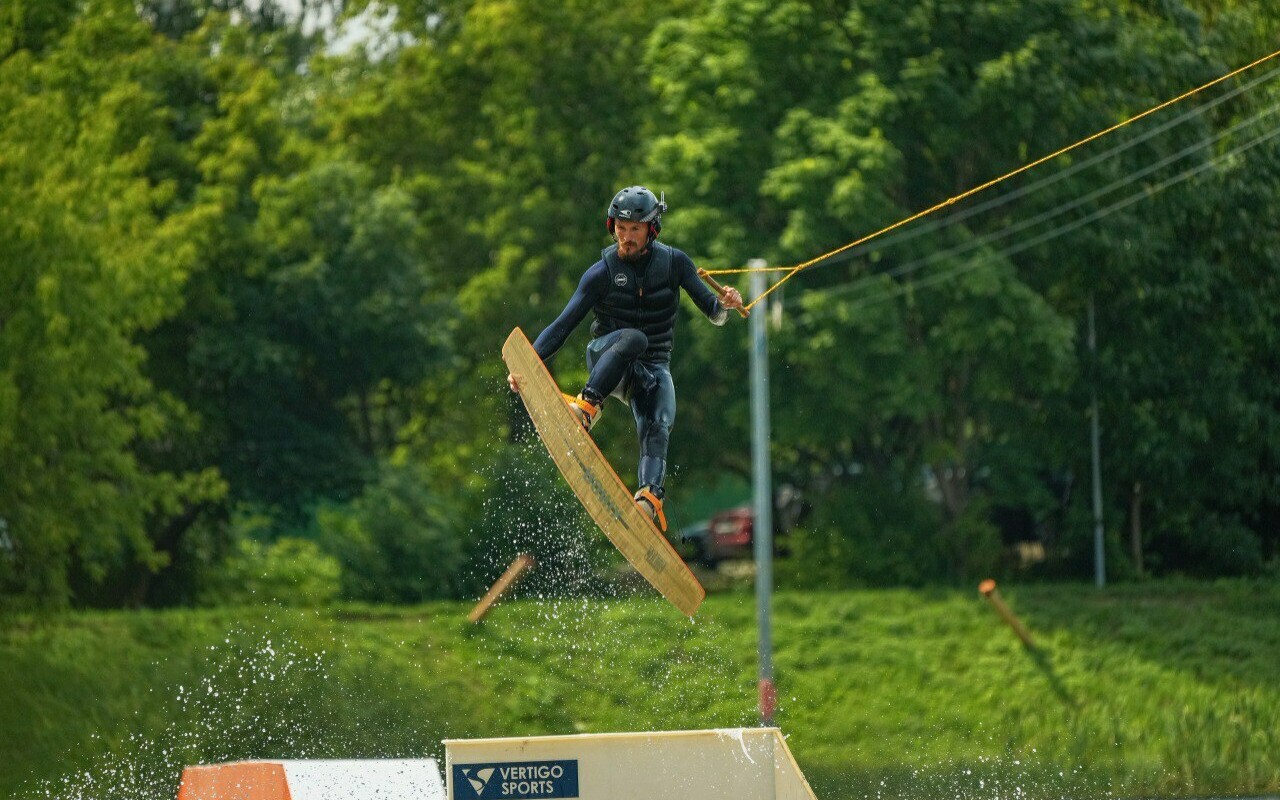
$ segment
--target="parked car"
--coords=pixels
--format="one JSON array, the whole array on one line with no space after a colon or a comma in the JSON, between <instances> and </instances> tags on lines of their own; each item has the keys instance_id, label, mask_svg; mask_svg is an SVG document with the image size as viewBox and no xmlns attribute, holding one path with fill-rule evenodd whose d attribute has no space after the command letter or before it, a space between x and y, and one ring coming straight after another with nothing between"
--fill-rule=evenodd
<instances>
[{"instance_id":1,"label":"parked car","mask_svg":"<svg viewBox=\"0 0 1280 800\"><path fill-rule=\"evenodd\" d=\"M754 510L749 506L745 505L721 511L712 516L708 523L707 552L706 560L713 564L722 560L753 557Z\"/></svg>"},{"instance_id":2,"label":"parked car","mask_svg":"<svg viewBox=\"0 0 1280 800\"><path fill-rule=\"evenodd\" d=\"M741 505L722 510L712 515L710 519L690 525L681 531L682 556L692 558L708 566L713 566L723 560L754 558L754 508L750 505ZM777 504L774 510L774 554L781 557L787 555L786 534L800 518L803 510L799 494L791 486L783 486L776 495Z\"/></svg>"},{"instance_id":3,"label":"parked car","mask_svg":"<svg viewBox=\"0 0 1280 800\"><path fill-rule=\"evenodd\" d=\"M705 520L680 528L676 549L684 560L699 563L709 567L715 566L710 554L710 522Z\"/></svg>"}]
</instances>

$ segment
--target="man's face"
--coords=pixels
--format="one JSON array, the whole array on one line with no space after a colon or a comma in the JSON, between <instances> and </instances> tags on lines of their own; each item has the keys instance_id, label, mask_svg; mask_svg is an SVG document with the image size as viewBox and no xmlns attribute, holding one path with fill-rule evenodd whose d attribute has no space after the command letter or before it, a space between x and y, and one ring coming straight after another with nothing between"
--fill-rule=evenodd
<instances>
[{"instance_id":1,"label":"man's face","mask_svg":"<svg viewBox=\"0 0 1280 800\"><path fill-rule=\"evenodd\" d=\"M648 223L617 219L614 226L614 234L618 244L618 256L624 260L634 260L640 257L647 245L649 228Z\"/></svg>"}]
</instances>

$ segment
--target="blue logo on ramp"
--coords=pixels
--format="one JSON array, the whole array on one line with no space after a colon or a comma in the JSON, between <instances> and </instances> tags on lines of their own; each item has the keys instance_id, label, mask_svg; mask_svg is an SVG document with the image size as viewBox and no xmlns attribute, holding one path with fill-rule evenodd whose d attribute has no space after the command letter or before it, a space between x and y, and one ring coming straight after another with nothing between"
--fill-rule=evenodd
<instances>
[{"instance_id":1,"label":"blue logo on ramp","mask_svg":"<svg viewBox=\"0 0 1280 800\"><path fill-rule=\"evenodd\" d=\"M481 763L477 764L454 764L452 770L454 800L541 800L545 798L578 798L578 760L558 761Z\"/></svg>"}]
</instances>

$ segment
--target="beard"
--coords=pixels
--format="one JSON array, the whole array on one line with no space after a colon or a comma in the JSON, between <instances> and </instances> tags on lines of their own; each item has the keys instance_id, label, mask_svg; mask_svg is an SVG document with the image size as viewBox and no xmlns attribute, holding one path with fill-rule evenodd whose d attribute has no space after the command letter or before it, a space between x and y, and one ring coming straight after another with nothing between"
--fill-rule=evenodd
<instances>
[{"instance_id":1,"label":"beard","mask_svg":"<svg viewBox=\"0 0 1280 800\"><path fill-rule=\"evenodd\" d=\"M641 261L648 256L649 248L647 245L642 245L635 248L624 253L620 246L617 254L620 260L629 263L636 263Z\"/></svg>"}]
</instances>

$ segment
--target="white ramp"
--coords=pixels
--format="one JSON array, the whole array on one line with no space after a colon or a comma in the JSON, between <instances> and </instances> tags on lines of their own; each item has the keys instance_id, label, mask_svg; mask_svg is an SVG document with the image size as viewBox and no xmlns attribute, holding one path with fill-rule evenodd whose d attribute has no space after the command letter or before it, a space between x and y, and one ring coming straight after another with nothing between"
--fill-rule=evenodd
<instances>
[{"instance_id":1,"label":"white ramp","mask_svg":"<svg viewBox=\"0 0 1280 800\"><path fill-rule=\"evenodd\" d=\"M446 791L435 759L253 761L188 767L184 770L177 800L444 800Z\"/></svg>"},{"instance_id":2,"label":"white ramp","mask_svg":"<svg viewBox=\"0 0 1280 800\"><path fill-rule=\"evenodd\" d=\"M563 797L596 800L817 800L776 727L695 731L627 733L445 741L447 800L550 800Z\"/></svg>"}]
</instances>

